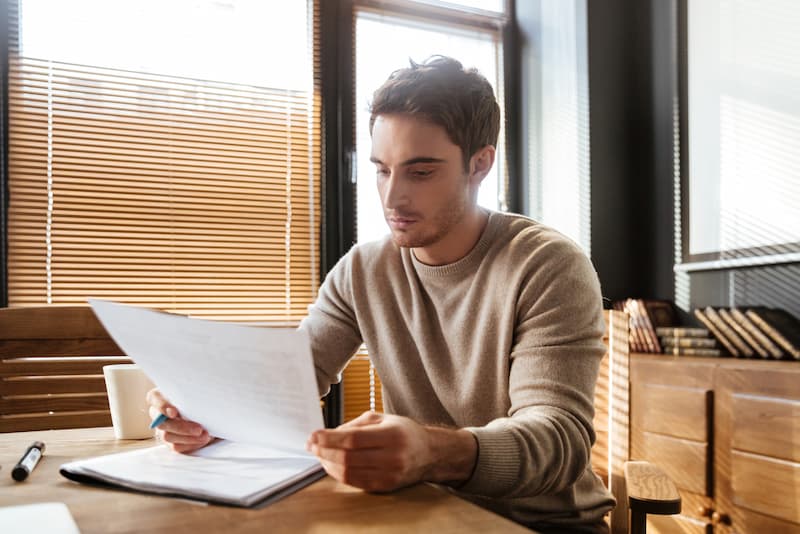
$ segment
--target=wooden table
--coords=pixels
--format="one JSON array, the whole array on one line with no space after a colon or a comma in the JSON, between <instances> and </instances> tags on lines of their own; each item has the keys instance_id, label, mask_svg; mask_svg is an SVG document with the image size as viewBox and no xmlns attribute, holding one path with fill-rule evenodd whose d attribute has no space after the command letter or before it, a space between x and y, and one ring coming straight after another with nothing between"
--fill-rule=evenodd
<instances>
[{"instance_id":1,"label":"wooden table","mask_svg":"<svg viewBox=\"0 0 800 534\"><path fill-rule=\"evenodd\" d=\"M194 503L190 501L87 486L68 481L58 473L59 466L67 461L150 446L154 441L115 441L111 427L84 429L7 433L0 435L0 506L49 502L65 502L83 534L98 532L167 532L171 533L232 532L350 533L355 532L433 532L437 534L482 532L531 532L517 524L452 495L432 485L421 484L389 494L369 494L327 477L278 502L259 509L246 509ZM26 482L17 483L11 479L11 470L29 444L37 439L46 443L45 455Z\"/></svg>"}]
</instances>

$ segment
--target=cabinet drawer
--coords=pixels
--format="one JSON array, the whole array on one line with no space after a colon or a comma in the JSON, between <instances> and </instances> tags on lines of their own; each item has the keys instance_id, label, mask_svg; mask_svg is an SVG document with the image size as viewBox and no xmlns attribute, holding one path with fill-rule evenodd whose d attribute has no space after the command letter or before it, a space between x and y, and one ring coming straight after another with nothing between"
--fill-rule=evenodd
<instances>
[{"instance_id":1,"label":"cabinet drawer","mask_svg":"<svg viewBox=\"0 0 800 534\"><path fill-rule=\"evenodd\" d=\"M635 429L701 442L708 442L709 417L711 406L711 390L647 383L639 383L632 386L631 399L632 423Z\"/></svg>"},{"instance_id":2,"label":"cabinet drawer","mask_svg":"<svg viewBox=\"0 0 800 534\"><path fill-rule=\"evenodd\" d=\"M648 515L647 524L647 534L713 534L712 526L710 522L696 520L679 515L669 516Z\"/></svg>"},{"instance_id":3,"label":"cabinet drawer","mask_svg":"<svg viewBox=\"0 0 800 534\"><path fill-rule=\"evenodd\" d=\"M731 414L731 442L734 449L792 461L800 463L800 447L796 444L800 434L800 400L739 394L733 394Z\"/></svg>"},{"instance_id":4,"label":"cabinet drawer","mask_svg":"<svg viewBox=\"0 0 800 534\"><path fill-rule=\"evenodd\" d=\"M711 495L708 472L709 466L708 445L704 443L646 432L635 432L632 437L632 458L646 460L660 467L678 488L691 492L703 495Z\"/></svg>"},{"instance_id":5,"label":"cabinet drawer","mask_svg":"<svg viewBox=\"0 0 800 534\"><path fill-rule=\"evenodd\" d=\"M731 455L731 482L733 502L738 505L769 516L800 524L800 463L780 460L734 450Z\"/></svg>"}]
</instances>

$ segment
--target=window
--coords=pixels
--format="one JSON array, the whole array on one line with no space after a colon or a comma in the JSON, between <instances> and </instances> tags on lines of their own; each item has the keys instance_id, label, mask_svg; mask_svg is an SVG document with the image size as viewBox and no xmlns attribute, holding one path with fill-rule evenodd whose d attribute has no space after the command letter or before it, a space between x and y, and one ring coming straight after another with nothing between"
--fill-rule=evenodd
<instances>
[{"instance_id":1,"label":"window","mask_svg":"<svg viewBox=\"0 0 800 534\"><path fill-rule=\"evenodd\" d=\"M374 165L369 160L371 145L369 130L369 106L373 93L388 77L392 71L409 66L409 59L420 62L433 55L444 55L456 58L467 68L476 67L491 83L501 108L501 128L495 165L479 189L479 205L496 210L506 210L508 186L506 159L503 60L503 28L506 23L505 4L504 0L448 2L428 0L422 2L355 2L355 100L357 241L363 242L381 238L388 233L376 187ZM366 348L362 347L345 370L343 383L344 421L350 420L366 410L381 409L380 380L370 362Z\"/></svg>"},{"instance_id":2,"label":"window","mask_svg":"<svg viewBox=\"0 0 800 534\"><path fill-rule=\"evenodd\" d=\"M9 22L9 304L13 306L85 303L87 297L109 298L207 318L297 324L315 297L318 284L321 148L319 79L313 2L282 3L280 17L274 16L274 4L250 0L105 2L101 0L22 0L11 4Z\"/></svg>"},{"instance_id":3,"label":"window","mask_svg":"<svg viewBox=\"0 0 800 534\"><path fill-rule=\"evenodd\" d=\"M682 267L686 271L800 262L800 159L796 153L800 138L800 101L797 97L800 66L800 38L795 30L800 17L796 1L777 0L768 4L754 0L731 2L707 2L691 0L686 4L687 25L682 61L686 70L682 90L684 103L684 181L683 186Z\"/></svg>"},{"instance_id":4,"label":"window","mask_svg":"<svg viewBox=\"0 0 800 534\"><path fill-rule=\"evenodd\" d=\"M371 144L369 129L369 106L373 93L388 77L392 71L409 66L409 59L420 62L433 55L445 55L457 59L467 68L477 68L491 83L503 111L503 76L501 34L499 29L471 28L465 25L435 22L416 16L411 16L361 7L356 13L355 96L356 113L357 191L357 227L358 241L363 242L379 238L388 233L376 187L374 165L368 160ZM479 204L490 209L507 209L503 132L501 129L496 162L490 173L484 180L479 191Z\"/></svg>"}]
</instances>

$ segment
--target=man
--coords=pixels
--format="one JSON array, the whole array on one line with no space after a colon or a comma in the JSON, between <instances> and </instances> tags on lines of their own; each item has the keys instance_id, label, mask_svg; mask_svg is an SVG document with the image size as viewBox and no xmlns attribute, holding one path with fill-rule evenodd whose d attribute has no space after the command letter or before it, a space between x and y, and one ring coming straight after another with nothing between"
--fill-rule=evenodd
<instances>
[{"instance_id":1,"label":"man","mask_svg":"<svg viewBox=\"0 0 800 534\"><path fill-rule=\"evenodd\" d=\"M388 491L424 480L444 484L457 494L519 522L544 531L604 532L603 517L614 501L590 466L594 386L604 347L601 340L603 328L599 283L591 264L575 244L545 226L521 216L487 211L477 205L477 190L494 163L500 112L488 81L475 71L465 71L455 59L437 57L395 72L374 95L370 125L379 194L391 235L380 241L355 246L329 273L302 327L309 333L321 395L333 383L363 340L382 381L385 414L366 413L336 429L322 429L310 435L307 445L334 478L369 491ZM195 449L212 439L198 424L178 419L165 423L163 438L180 452ZM177 410L153 391L151 412L177 416Z\"/></svg>"}]
</instances>

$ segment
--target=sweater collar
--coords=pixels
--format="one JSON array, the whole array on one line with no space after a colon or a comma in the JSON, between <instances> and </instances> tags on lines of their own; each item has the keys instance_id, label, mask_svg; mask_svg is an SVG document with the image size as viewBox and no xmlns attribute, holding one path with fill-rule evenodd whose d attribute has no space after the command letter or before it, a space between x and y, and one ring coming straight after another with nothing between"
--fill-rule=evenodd
<instances>
[{"instance_id":1,"label":"sweater collar","mask_svg":"<svg viewBox=\"0 0 800 534\"><path fill-rule=\"evenodd\" d=\"M405 249L411 259L416 272L422 277L444 277L460 275L466 271L474 271L474 269L481 261L492 242L501 218L500 214L492 210L488 210L488 219L486 224L478 241L468 254L455 262L449 264L432 266L425 264L418 260L411 249Z\"/></svg>"}]
</instances>

